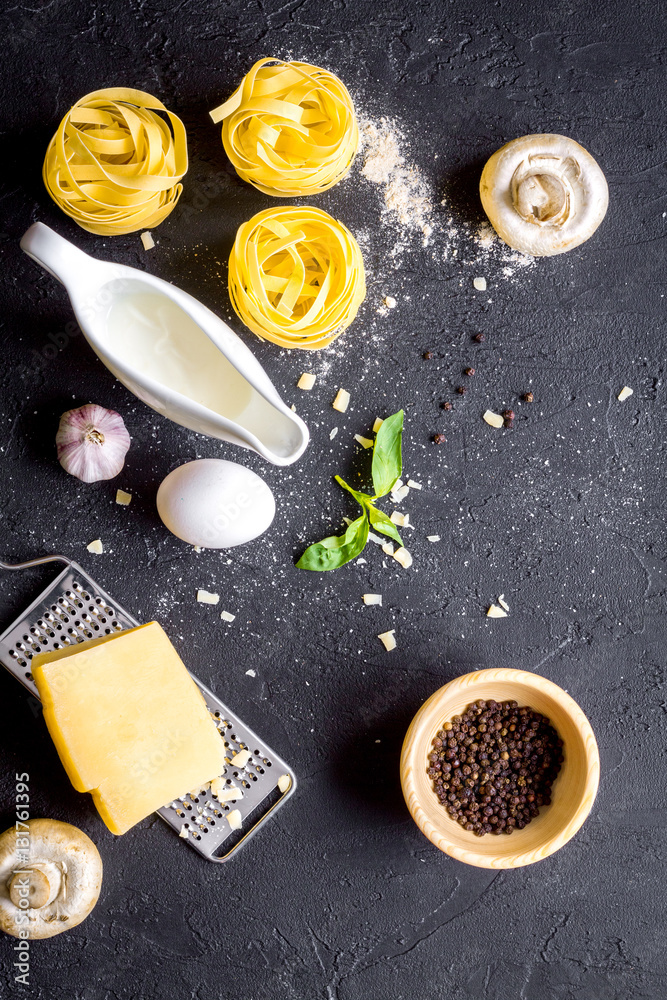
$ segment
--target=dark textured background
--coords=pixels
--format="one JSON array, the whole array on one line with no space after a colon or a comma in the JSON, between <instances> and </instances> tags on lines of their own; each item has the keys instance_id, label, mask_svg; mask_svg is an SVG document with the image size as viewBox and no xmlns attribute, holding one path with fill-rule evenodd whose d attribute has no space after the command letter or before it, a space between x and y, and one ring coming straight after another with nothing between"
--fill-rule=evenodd
<instances>
[{"instance_id":1,"label":"dark textured background","mask_svg":"<svg viewBox=\"0 0 667 1000\"><path fill-rule=\"evenodd\" d=\"M135 614L163 622L190 666L292 763L301 779L298 795L232 864L207 865L155 817L118 840L106 831L87 799L71 790L44 728L9 675L1 675L1 826L12 824L13 771L30 771L33 813L65 819L85 828L102 851L106 874L100 903L81 929L32 947L31 988L14 987L12 939L0 940L2 998L22 993L45 1000L263 1000L267 997L340 1000L628 1000L657 1000L667 993L665 942L665 669L664 404L665 65L667 50L662 4L608 2L256 0L245 2L35 2L2 7L3 92L2 353L0 549L14 559L60 550L76 558ZM65 290L19 252L18 239L39 218L92 253L136 266L176 282L228 317L225 262L237 224L269 203L230 170L207 112L227 96L254 60L266 54L324 64L342 77L365 116L391 115L404 132L406 153L434 188L436 233L428 251L415 238L393 264L389 253L395 234L381 215L381 192L355 172L316 202L364 234L370 291L357 321L331 351L316 358L260 344L233 320L288 402L296 401L312 432L312 443L300 463L282 472L248 453L187 432L150 412L115 382L79 336L44 364L35 361L71 317ZM427 694L459 673L491 665L536 670L567 688L587 712L599 739L603 778L593 814L572 843L544 862L520 871L493 873L464 866L442 855L417 831L402 802L397 773L401 741L410 718ZM157 95L186 121L191 161L181 205L155 233L159 246L146 255L136 235L107 240L84 233L57 211L44 191L39 173L46 144L69 104L92 89L116 84L143 88ZM503 141L537 131L561 131L585 145L603 166L611 189L609 214L590 243L504 280L501 247L484 257L468 234L483 220L476 190L482 163ZM410 496L412 571L383 565L377 548L365 553L369 562L319 577L294 570L292 558L354 510L329 477L365 467L351 436L402 405L406 409L405 470L426 487ZM153 506L156 488L170 468L198 456L224 456L259 471L277 494L278 517L267 535L236 551L194 553L162 529ZM121 410L134 442L119 480L86 487L61 472L52 443L61 411L89 400ZM0 577L1 621L9 622L49 576ZM197 586L218 590L237 619L230 627L193 598ZM486 406L518 410L514 431L494 432L479 419ZM513 608L507 621L490 622L483 613L500 591ZM352 405L343 418L329 407L339 384L352 391ZM464 401L451 395L468 364L478 369ZM321 373L313 393L298 393L294 382L308 368ZM459 255L443 258L447 227L459 227ZM399 648L386 655L375 635L394 626ZM384 608L363 608L361 593L383 592ZM128 509L113 504L117 485L135 494ZM84 545L101 535L108 552L90 557ZM387 293L399 301L388 317L376 311ZM488 277L488 295L472 291L477 272ZM537 399L531 407L516 402L530 385ZM625 405L615 399L624 383L635 389ZM456 411L443 415L438 402L454 397ZM439 449L429 442L435 429L449 438Z\"/></svg>"}]
</instances>

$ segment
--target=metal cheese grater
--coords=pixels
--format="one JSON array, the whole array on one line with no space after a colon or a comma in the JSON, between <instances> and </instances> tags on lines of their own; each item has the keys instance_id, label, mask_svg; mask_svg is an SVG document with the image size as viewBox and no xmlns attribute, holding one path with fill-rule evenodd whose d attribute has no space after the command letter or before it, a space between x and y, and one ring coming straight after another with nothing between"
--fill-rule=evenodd
<instances>
[{"instance_id":1,"label":"metal cheese grater","mask_svg":"<svg viewBox=\"0 0 667 1000\"><path fill-rule=\"evenodd\" d=\"M296 778L289 766L203 684L191 674L200 689L225 745L227 765L221 779L223 792L217 791L223 799L233 794L227 789L239 789L243 797L220 802L209 788L197 794L191 793L161 808L157 813L203 857L210 861L225 862L252 837L264 820L288 799L296 789ZM136 626L140 623L107 594L78 564L63 556L54 555L12 565L0 561L0 569L25 569L53 562L64 564L64 568L52 583L0 637L0 661L37 700L39 695L30 670L30 662L34 653L56 649ZM238 759L247 760L243 767L234 764L233 758L242 751L249 751ZM227 818L233 811L235 827L240 816L240 829L233 829Z\"/></svg>"}]
</instances>

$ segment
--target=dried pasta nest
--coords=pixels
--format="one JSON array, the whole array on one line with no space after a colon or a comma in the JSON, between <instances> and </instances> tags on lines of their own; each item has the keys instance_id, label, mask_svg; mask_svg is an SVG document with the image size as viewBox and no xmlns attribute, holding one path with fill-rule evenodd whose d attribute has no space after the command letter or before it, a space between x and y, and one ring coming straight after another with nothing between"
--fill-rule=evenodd
<instances>
[{"instance_id":1,"label":"dried pasta nest","mask_svg":"<svg viewBox=\"0 0 667 1000\"><path fill-rule=\"evenodd\" d=\"M345 176L350 168L359 144L359 133L351 98L344 84L331 72L303 62L285 62L268 58L256 62L229 100L210 113L214 122L223 122L222 139L225 151L240 177L268 195L279 197L317 194L333 186Z\"/></svg>"},{"instance_id":2,"label":"dried pasta nest","mask_svg":"<svg viewBox=\"0 0 667 1000\"><path fill-rule=\"evenodd\" d=\"M155 227L166 218L178 202L182 189L181 181L188 167L186 135L183 123L158 100L145 92L123 87L94 91L78 101L64 117L48 147L43 168L43 178L49 194L60 208L87 231L106 236L132 233L142 228ZM167 121L158 112L166 114Z\"/></svg>"},{"instance_id":3,"label":"dried pasta nest","mask_svg":"<svg viewBox=\"0 0 667 1000\"><path fill-rule=\"evenodd\" d=\"M245 324L258 336L286 348L317 349L327 346L352 322L365 295L365 274L361 251L354 237L345 226L321 210L309 207L278 207L262 211L239 227L229 260L229 292L234 309Z\"/></svg>"}]
</instances>

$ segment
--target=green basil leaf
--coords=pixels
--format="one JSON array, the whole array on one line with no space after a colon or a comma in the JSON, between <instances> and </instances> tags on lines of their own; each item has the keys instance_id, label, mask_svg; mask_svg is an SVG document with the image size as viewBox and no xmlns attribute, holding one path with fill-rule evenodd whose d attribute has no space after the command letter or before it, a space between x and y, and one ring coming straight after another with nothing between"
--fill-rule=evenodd
<instances>
[{"instance_id":1,"label":"green basil leaf","mask_svg":"<svg viewBox=\"0 0 667 1000\"><path fill-rule=\"evenodd\" d=\"M372 527L381 533L390 537L403 546L403 542L395 525L385 513L370 504L367 509L370 523Z\"/></svg>"},{"instance_id":2,"label":"green basil leaf","mask_svg":"<svg viewBox=\"0 0 667 1000\"><path fill-rule=\"evenodd\" d=\"M373 451L372 470L372 476L375 492L377 497L385 496L390 492L402 472L402 453L401 449L404 411L400 409L397 413L385 419L377 432Z\"/></svg>"},{"instance_id":3,"label":"green basil leaf","mask_svg":"<svg viewBox=\"0 0 667 1000\"><path fill-rule=\"evenodd\" d=\"M340 536L330 536L310 546L303 554L296 564L297 568L315 571L326 571L338 568L357 556L363 550L368 538L369 524L365 512L355 521L350 524L344 534Z\"/></svg>"},{"instance_id":4,"label":"green basil leaf","mask_svg":"<svg viewBox=\"0 0 667 1000\"><path fill-rule=\"evenodd\" d=\"M334 478L339 484L339 485L350 493L364 509L367 507L368 503L372 503L375 498L365 493L356 490L349 486L340 476L336 475Z\"/></svg>"}]
</instances>

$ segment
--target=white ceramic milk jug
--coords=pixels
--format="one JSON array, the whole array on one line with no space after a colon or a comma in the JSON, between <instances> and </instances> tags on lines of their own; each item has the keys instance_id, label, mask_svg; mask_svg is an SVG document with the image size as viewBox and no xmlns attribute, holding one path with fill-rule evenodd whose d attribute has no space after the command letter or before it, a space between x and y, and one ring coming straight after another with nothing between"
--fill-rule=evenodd
<instances>
[{"instance_id":1,"label":"white ceramic milk jug","mask_svg":"<svg viewBox=\"0 0 667 1000\"><path fill-rule=\"evenodd\" d=\"M193 297L169 283L137 269L92 258L39 221L29 228L21 240L21 249L66 286L77 320L88 342L105 365L136 396L159 413L191 430L253 450L275 465L290 465L302 455L310 439L306 425L281 399L261 365L237 335L223 321Z\"/></svg>"}]
</instances>

